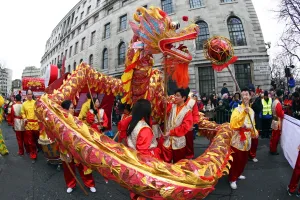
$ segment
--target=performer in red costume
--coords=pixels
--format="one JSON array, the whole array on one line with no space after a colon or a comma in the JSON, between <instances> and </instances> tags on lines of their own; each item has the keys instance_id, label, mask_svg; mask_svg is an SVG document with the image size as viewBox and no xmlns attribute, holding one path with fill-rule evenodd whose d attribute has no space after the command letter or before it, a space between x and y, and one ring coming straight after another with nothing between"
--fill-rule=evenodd
<instances>
[{"instance_id":1,"label":"performer in red costume","mask_svg":"<svg viewBox=\"0 0 300 200\"><path fill-rule=\"evenodd\" d=\"M194 157L194 133L193 128L196 128L197 130L200 115L199 114L198 106L196 100L190 97L189 96L185 103L188 109L192 111L193 123L194 126L188 132L185 136L186 140L186 159L193 159ZM191 93L190 92L190 90L189 86L186 90L187 94Z\"/></svg>"},{"instance_id":2,"label":"performer in red costume","mask_svg":"<svg viewBox=\"0 0 300 200\"><path fill-rule=\"evenodd\" d=\"M186 140L185 136L191 129L193 125L193 118L192 113L187 107L185 103L188 97L186 90L182 89L178 89L175 93L175 99L174 104L168 104L167 111L168 115L167 128L167 132L165 136L164 134L165 139L162 148L164 161L171 163L171 162L175 163L182 159L184 159L186 155Z\"/></svg>"},{"instance_id":3,"label":"performer in red costume","mask_svg":"<svg viewBox=\"0 0 300 200\"><path fill-rule=\"evenodd\" d=\"M233 136L231 142L231 147L233 154L231 154L233 158L233 162L230 162L231 166L229 173L229 179L230 185L232 189L237 189L237 185L236 182L238 178L242 180L247 178L242 175L243 172L248 160L248 152L251 146L251 138L258 138L258 133L255 127L254 112L249 104L250 98L249 89L243 89L241 93L243 102L238 107L234 109L230 121L230 128L234 131Z\"/></svg>"},{"instance_id":4,"label":"performer in red costume","mask_svg":"<svg viewBox=\"0 0 300 200\"><path fill-rule=\"evenodd\" d=\"M100 108L100 103L99 99L95 98L94 99L90 104L90 109L88 113L87 114L86 119L87 123L91 125L91 127L98 131L103 132L108 126L108 120L107 116L104 111L105 110Z\"/></svg>"},{"instance_id":5,"label":"performer in red costume","mask_svg":"<svg viewBox=\"0 0 300 200\"><path fill-rule=\"evenodd\" d=\"M22 98L20 94L16 95L16 102L17 103L13 104L11 111L11 115L13 118L13 125L14 131L15 131L19 149L18 152L19 155L24 155L24 143L25 125L24 120L23 120L21 115L22 101L21 103ZM25 145L26 152L30 153L28 146Z\"/></svg>"},{"instance_id":6,"label":"performer in red costume","mask_svg":"<svg viewBox=\"0 0 300 200\"><path fill-rule=\"evenodd\" d=\"M144 155L152 156L157 158L160 159L160 149L157 148L157 142L150 126L151 105L149 101L144 99L139 99L134 105L132 111L132 119L129 125L127 132L127 143L129 147L136 150L140 153ZM132 192L130 192L130 196L132 200L146 200L146 198L140 196Z\"/></svg>"},{"instance_id":7,"label":"performer in red costume","mask_svg":"<svg viewBox=\"0 0 300 200\"><path fill-rule=\"evenodd\" d=\"M15 102L15 99L13 95L10 97L10 100L8 104L7 118L7 122L9 126L13 126L13 115L11 113L12 106Z\"/></svg>"},{"instance_id":8,"label":"performer in red costume","mask_svg":"<svg viewBox=\"0 0 300 200\"><path fill-rule=\"evenodd\" d=\"M290 182L290 183L287 188L287 191L290 197L291 196L296 192L299 182L300 178L300 144L298 147L298 155L297 159L293 172ZM300 188L299 188L297 193L296 194L297 197L300 197Z\"/></svg>"},{"instance_id":9,"label":"performer in red costume","mask_svg":"<svg viewBox=\"0 0 300 200\"><path fill-rule=\"evenodd\" d=\"M61 158L63 162L63 164L64 176L67 187L67 193L71 193L75 187L76 185L76 180L75 178L70 171L66 163L67 162L74 173L75 175L75 166L76 166L79 172L81 178L86 187L89 187L91 192L96 192L95 186L95 182L90 170L86 169L81 163L75 164L73 159L72 156L65 152L61 152ZM70 114L74 115L74 106L70 100L65 100L61 105L63 109L67 110ZM87 171L87 173L84 172Z\"/></svg>"},{"instance_id":10,"label":"performer in red costume","mask_svg":"<svg viewBox=\"0 0 300 200\"><path fill-rule=\"evenodd\" d=\"M270 140L270 154L273 155L279 155L279 153L277 151L277 146L280 139L282 123L284 115L284 110L283 110L281 102L283 97L283 93L281 90L277 90L276 94L277 96L275 100L274 102L273 100L272 106L273 120L271 125L272 131L272 136Z\"/></svg>"},{"instance_id":11,"label":"performer in red costume","mask_svg":"<svg viewBox=\"0 0 300 200\"><path fill-rule=\"evenodd\" d=\"M129 104L121 104L119 109L122 111L123 111L123 113L121 117L121 119L118 123L118 129L119 133L118 142L121 143L126 143L127 139L127 129L132 118L131 113L131 108Z\"/></svg>"}]
</instances>

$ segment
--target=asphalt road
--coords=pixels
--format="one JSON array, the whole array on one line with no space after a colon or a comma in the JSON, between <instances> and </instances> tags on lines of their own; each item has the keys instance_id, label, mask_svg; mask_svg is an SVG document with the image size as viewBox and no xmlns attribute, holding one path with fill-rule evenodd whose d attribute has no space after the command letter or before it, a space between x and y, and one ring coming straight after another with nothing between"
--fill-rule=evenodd
<instances>
[{"instance_id":1,"label":"asphalt road","mask_svg":"<svg viewBox=\"0 0 300 200\"><path fill-rule=\"evenodd\" d=\"M89 192L89 196L85 196L78 186L71 194L66 194L66 187L63 176L63 171L58 171L56 166L47 164L41 151L38 155L37 163L33 164L27 155L22 157L17 155L17 144L15 134L11 128L4 122L1 126L4 136L6 144L10 152L9 156L0 157L0 200L72 200L91 199L104 200L108 199L115 200L129 200L129 192L112 181L106 183L99 173L93 172L96 183L97 192L93 193ZM209 200L267 200L275 200L298 199L294 197L287 196L286 187L289 182L292 173L292 169L282 154L278 156L270 156L268 153L269 140L263 139L259 141L258 153L257 157L260 162L254 163L250 160L244 172L246 179L238 182L238 189L234 191L229 186L227 176L223 177L216 186L216 190L205 199ZM195 151L197 156L204 152L208 145L208 141L204 138L198 137L195 141Z\"/></svg>"}]
</instances>

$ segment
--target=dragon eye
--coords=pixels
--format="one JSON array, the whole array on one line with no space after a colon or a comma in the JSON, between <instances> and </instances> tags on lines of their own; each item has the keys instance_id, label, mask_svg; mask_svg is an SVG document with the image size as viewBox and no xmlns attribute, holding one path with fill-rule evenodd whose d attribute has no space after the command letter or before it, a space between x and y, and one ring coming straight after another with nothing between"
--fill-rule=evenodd
<instances>
[{"instance_id":1,"label":"dragon eye","mask_svg":"<svg viewBox=\"0 0 300 200\"><path fill-rule=\"evenodd\" d=\"M172 30L176 30L180 28L180 23L178 22L171 22L170 26Z\"/></svg>"}]
</instances>

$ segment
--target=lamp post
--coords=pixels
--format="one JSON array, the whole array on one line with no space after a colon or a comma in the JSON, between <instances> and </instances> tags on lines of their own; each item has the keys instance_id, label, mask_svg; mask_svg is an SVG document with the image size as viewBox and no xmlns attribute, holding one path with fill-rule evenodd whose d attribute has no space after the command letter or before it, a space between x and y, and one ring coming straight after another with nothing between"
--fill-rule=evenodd
<instances>
[{"instance_id":1,"label":"lamp post","mask_svg":"<svg viewBox=\"0 0 300 200\"><path fill-rule=\"evenodd\" d=\"M290 68L294 69L296 67L293 65L289 65L291 66L285 66L285 75L287 79L287 84L288 94L289 92L289 87L288 83L290 75L291 75Z\"/></svg>"}]
</instances>

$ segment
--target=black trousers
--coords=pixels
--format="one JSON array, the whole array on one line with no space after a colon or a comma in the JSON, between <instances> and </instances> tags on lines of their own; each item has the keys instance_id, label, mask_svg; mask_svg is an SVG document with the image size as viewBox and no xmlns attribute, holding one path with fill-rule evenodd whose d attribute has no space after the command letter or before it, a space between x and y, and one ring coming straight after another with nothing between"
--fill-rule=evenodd
<instances>
[{"instance_id":1,"label":"black trousers","mask_svg":"<svg viewBox=\"0 0 300 200\"><path fill-rule=\"evenodd\" d=\"M271 134L271 130L272 132L271 128L272 118L270 119L262 119L261 121L261 125L262 129L261 136L263 138L269 138Z\"/></svg>"}]
</instances>

